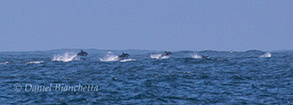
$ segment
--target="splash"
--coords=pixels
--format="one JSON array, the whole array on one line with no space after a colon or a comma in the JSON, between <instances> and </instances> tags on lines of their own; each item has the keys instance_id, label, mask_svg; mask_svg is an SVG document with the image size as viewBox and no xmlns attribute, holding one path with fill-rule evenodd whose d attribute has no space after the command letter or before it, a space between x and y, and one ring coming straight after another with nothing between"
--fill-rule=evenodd
<instances>
[{"instance_id":1,"label":"splash","mask_svg":"<svg viewBox=\"0 0 293 105\"><path fill-rule=\"evenodd\" d=\"M233 54L235 52L232 50L230 50L229 53Z\"/></svg>"},{"instance_id":2,"label":"splash","mask_svg":"<svg viewBox=\"0 0 293 105\"><path fill-rule=\"evenodd\" d=\"M167 59L171 56L162 56L162 54L152 54L151 53L150 58L155 59Z\"/></svg>"},{"instance_id":3,"label":"splash","mask_svg":"<svg viewBox=\"0 0 293 105\"><path fill-rule=\"evenodd\" d=\"M0 65L4 65L10 63L7 61L3 62L0 62Z\"/></svg>"},{"instance_id":4,"label":"splash","mask_svg":"<svg viewBox=\"0 0 293 105\"><path fill-rule=\"evenodd\" d=\"M192 57L192 58L199 59L203 57L197 54L193 54Z\"/></svg>"},{"instance_id":5,"label":"splash","mask_svg":"<svg viewBox=\"0 0 293 105\"><path fill-rule=\"evenodd\" d=\"M155 59L160 59L162 55L163 54L152 54L151 53L150 58Z\"/></svg>"},{"instance_id":6,"label":"splash","mask_svg":"<svg viewBox=\"0 0 293 105\"><path fill-rule=\"evenodd\" d=\"M161 56L161 59L167 59L171 56Z\"/></svg>"},{"instance_id":7,"label":"splash","mask_svg":"<svg viewBox=\"0 0 293 105\"><path fill-rule=\"evenodd\" d=\"M73 60L75 60L77 55L72 53L66 53L63 55L54 55L53 59L52 60L52 61L56 61L69 62Z\"/></svg>"},{"instance_id":8,"label":"splash","mask_svg":"<svg viewBox=\"0 0 293 105\"><path fill-rule=\"evenodd\" d=\"M118 61L119 60L119 56L112 54L112 52L108 52L106 56L104 58L100 58L100 61L106 62L113 61Z\"/></svg>"},{"instance_id":9,"label":"splash","mask_svg":"<svg viewBox=\"0 0 293 105\"><path fill-rule=\"evenodd\" d=\"M120 60L120 62L126 62L131 61L135 61L135 59L123 59L125 60Z\"/></svg>"},{"instance_id":10,"label":"splash","mask_svg":"<svg viewBox=\"0 0 293 105\"><path fill-rule=\"evenodd\" d=\"M272 56L271 53L268 52L260 56L262 58L270 58Z\"/></svg>"},{"instance_id":11,"label":"splash","mask_svg":"<svg viewBox=\"0 0 293 105\"><path fill-rule=\"evenodd\" d=\"M43 61L31 61L29 62L25 63L27 64L39 64L45 62Z\"/></svg>"}]
</instances>

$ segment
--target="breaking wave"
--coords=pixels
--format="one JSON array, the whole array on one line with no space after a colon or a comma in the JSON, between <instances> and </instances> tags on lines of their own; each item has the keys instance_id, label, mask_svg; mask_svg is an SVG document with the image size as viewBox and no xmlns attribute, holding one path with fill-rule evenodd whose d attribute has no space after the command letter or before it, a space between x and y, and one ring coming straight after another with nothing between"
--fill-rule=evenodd
<instances>
[{"instance_id":1,"label":"breaking wave","mask_svg":"<svg viewBox=\"0 0 293 105\"><path fill-rule=\"evenodd\" d=\"M54 55L53 59L52 60L52 61L56 61L69 62L73 60L76 60L76 56L78 55L71 53L66 53L63 55Z\"/></svg>"}]
</instances>

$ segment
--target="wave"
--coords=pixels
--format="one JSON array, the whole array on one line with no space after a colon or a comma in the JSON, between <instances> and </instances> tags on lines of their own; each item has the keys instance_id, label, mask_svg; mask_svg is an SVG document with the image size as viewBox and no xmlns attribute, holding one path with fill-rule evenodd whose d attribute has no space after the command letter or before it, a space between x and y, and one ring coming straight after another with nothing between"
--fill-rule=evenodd
<instances>
[{"instance_id":1,"label":"wave","mask_svg":"<svg viewBox=\"0 0 293 105\"><path fill-rule=\"evenodd\" d=\"M259 50L248 50L244 52L247 53L260 53L264 51Z\"/></svg>"},{"instance_id":2,"label":"wave","mask_svg":"<svg viewBox=\"0 0 293 105\"><path fill-rule=\"evenodd\" d=\"M54 55L53 59L52 60L52 61L56 61L69 62L73 60L76 60L76 56L78 55L71 53L66 53L63 55Z\"/></svg>"},{"instance_id":3,"label":"wave","mask_svg":"<svg viewBox=\"0 0 293 105\"><path fill-rule=\"evenodd\" d=\"M113 61L119 61L119 56L112 54L112 52L108 52L106 56L104 58L100 58L100 61L106 62Z\"/></svg>"},{"instance_id":4,"label":"wave","mask_svg":"<svg viewBox=\"0 0 293 105\"><path fill-rule=\"evenodd\" d=\"M27 64L39 64L45 62L43 61L31 61L29 62L25 63Z\"/></svg>"},{"instance_id":5,"label":"wave","mask_svg":"<svg viewBox=\"0 0 293 105\"><path fill-rule=\"evenodd\" d=\"M272 56L271 53L268 52L260 56L262 58L270 58Z\"/></svg>"},{"instance_id":6,"label":"wave","mask_svg":"<svg viewBox=\"0 0 293 105\"><path fill-rule=\"evenodd\" d=\"M152 54L151 53L150 58L155 59L167 59L171 56L162 56L162 54Z\"/></svg>"},{"instance_id":7,"label":"wave","mask_svg":"<svg viewBox=\"0 0 293 105\"><path fill-rule=\"evenodd\" d=\"M193 54L192 57L192 58L199 59L203 57L197 54Z\"/></svg>"},{"instance_id":8,"label":"wave","mask_svg":"<svg viewBox=\"0 0 293 105\"><path fill-rule=\"evenodd\" d=\"M0 65L4 65L10 63L7 61L3 62L0 62Z\"/></svg>"}]
</instances>

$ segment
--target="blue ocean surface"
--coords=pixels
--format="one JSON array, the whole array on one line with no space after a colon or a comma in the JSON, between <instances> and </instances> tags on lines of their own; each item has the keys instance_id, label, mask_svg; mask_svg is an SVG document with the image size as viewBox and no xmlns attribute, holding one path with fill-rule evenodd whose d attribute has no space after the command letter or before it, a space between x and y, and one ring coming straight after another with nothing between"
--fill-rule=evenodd
<instances>
[{"instance_id":1,"label":"blue ocean surface","mask_svg":"<svg viewBox=\"0 0 293 105\"><path fill-rule=\"evenodd\" d=\"M140 105L147 104L172 104L176 105L181 104L220 104L224 105L231 104L235 104L239 105L246 104L293 104L293 51L274 51L268 52L253 50L239 52L227 51L172 51L173 54L167 57L161 57L162 51L136 50L107 50L85 49L89 54L85 60L80 60L75 56L80 50L72 49L23 52L0 52L0 100L1 104L68 104L97 104L101 105L124 104L136 104ZM130 54L129 59L123 60L116 59L123 52ZM56 85L63 86L63 90L57 89ZM65 87L75 87L70 89Z\"/></svg>"}]
</instances>

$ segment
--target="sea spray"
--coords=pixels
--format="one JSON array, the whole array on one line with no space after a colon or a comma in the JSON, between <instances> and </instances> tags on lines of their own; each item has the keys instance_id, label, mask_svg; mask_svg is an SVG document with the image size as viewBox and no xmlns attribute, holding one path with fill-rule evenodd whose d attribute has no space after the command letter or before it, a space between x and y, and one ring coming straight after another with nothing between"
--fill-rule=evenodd
<instances>
[{"instance_id":1,"label":"sea spray","mask_svg":"<svg viewBox=\"0 0 293 105\"><path fill-rule=\"evenodd\" d=\"M119 56L112 54L112 52L108 52L106 56L104 58L100 58L100 61L106 62L113 61L118 61L119 60Z\"/></svg>"},{"instance_id":2,"label":"sea spray","mask_svg":"<svg viewBox=\"0 0 293 105\"><path fill-rule=\"evenodd\" d=\"M195 54L192 55L192 58L199 59L203 57L199 55L195 53Z\"/></svg>"},{"instance_id":3,"label":"sea spray","mask_svg":"<svg viewBox=\"0 0 293 105\"><path fill-rule=\"evenodd\" d=\"M270 52L268 52L260 56L262 58L270 58L272 56Z\"/></svg>"},{"instance_id":4,"label":"sea spray","mask_svg":"<svg viewBox=\"0 0 293 105\"><path fill-rule=\"evenodd\" d=\"M10 63L7 61L3 62L0 62L0 65L4 65Z\"/></svg>"},{"instance_id":5,"label":"sea spray","mask_svg":"<svg viewBox=\"0 0 293 105\"><path fill-rule=\"evenodd\" d=\"M150 58L155 59L167 59L171 56L162 56L162 54L152 54L151 53Z\"/></svg>"},{"instance_id":6,"label":"sea spray","mask_svg":"<svg viewBox=\"0 0 293 105\"><path fill-rule=\"evenodd\" d=\"M75 59L77 55L72 53L67 53L69 52L65 53L64 55L54 55L53 59L52 60L52 61L56 61L69 62L73 60L75 60Z\"/></svg>"},{"instance_id":7,"label":"sea spray","mask_svg":"<svg viewBox=\"0 0 293 105\"><path fill-rule=\"evenodd\" d=\"M45 62L43 61L31 61L29 62L25 63L27 64L39 64Z\"/></svg>"}]
</instances>

